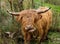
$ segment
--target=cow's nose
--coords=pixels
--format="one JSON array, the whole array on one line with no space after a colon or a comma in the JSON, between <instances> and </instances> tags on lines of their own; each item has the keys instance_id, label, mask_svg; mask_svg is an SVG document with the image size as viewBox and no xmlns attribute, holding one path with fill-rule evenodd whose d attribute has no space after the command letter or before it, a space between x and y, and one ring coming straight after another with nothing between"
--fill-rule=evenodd
<instances>
[{"instance_id":1,"label":"cow's nose","mask_svg":"<svg viewBox=\"0 0 60 44\"><path fill-rule=\"evenodd\" d=\"M27 25L25 28L26 31L31 32L35 31L37 29L31 25Z\"/></svg>"},{"instance_id":2,"label":"cow's nose","mask_svg":"<svg viewBox=\"0 0 60 44\"><path fill-rule=\"evenodd\" d=\"M33 28L32 25L27 25L25 28L25 30L29 30Z\"/></svg>"}]
</instances>

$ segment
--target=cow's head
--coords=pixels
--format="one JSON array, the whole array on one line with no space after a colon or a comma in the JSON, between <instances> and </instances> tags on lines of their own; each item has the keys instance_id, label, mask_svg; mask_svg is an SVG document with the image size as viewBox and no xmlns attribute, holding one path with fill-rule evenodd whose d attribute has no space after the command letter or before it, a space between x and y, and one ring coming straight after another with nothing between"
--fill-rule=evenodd
<instances>
[{"instance_id":1,"label":"cow's head","mask_svg":"<svg viewBox=\"0 0 60 44\"><path fill-rule=\"evenodd\" d=\"M38 14L45 12L49 10L50 8L46 9L44 11L34 10L30 9L32 10L24 10L20 12L10 12L8 11L10 14L16 16L16 20L21 23L24 30L28 32L32 32L36 30L36 24L35 26L36 21L42 18L42 16Z\"/></svg>"},{"instance_id":2,"label":"cow's head","mask_svg":"<svg viewBox=\"0 0 60 44\"><path fill-rule=\"evenodd\" d=\"M20 12L10 12L8 11L10 14L16 16L16 20L22 24L21 27L22 25L23 29L27 31L27 32L31 32L35 30L36 30L35 23L35 19L36 21L38 17L36 13L37 12L35 12L32 10L24 10Z\"/></svg>"}]
</instances>

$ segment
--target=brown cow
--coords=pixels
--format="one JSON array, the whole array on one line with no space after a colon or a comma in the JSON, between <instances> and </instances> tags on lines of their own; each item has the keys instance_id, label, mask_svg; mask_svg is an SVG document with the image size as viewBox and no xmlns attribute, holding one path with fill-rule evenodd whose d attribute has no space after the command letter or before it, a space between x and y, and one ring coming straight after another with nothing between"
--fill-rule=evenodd
<instances>
[{"instance_id":1,"label":"brown cow","mask_svg":"<svg viewBox=\"0 0 60 44\"><path fill-rule=\"evenodd\" d=\"M35 37L35 35L38 36L37 39L40 42L42 40L42 37L43 37L43 40L46 36L48 31L48 29L50 25L50 22L51 22L51 11L49 10L50 8L42 7L36 10L30 9L30 10L24 10L20 12L10 12L8 11L9 13L13 15L16 16L16 20L21 23L21 30L24 37L24 42L25 44L29 44L29 41L31 40L32 37ZM34 35L34 34L36 34ZM33 35L34 35L34 36Z\"/></svg>"}]
</instances>

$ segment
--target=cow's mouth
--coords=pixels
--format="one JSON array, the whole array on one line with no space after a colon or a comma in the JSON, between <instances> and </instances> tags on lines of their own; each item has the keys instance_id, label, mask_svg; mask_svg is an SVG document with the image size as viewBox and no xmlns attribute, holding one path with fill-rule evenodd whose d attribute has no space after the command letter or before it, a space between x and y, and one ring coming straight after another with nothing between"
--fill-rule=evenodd
<instances>
[{"instance_id":1,"label":"cow's mouth","mask_svg":"<svg viewBox=\"0 0 60 44\"><path fill-rule=\"evenodd\" d=\"M33 32L37 29L31 29L33 30L29 30L29 32Z\"/></svg>"},{"instance_id":2,"label":"cow's mouth","mask_svg":"<svg viewBox=\"0 0 60 44\"><path fill-rule=\"evenodd\" d=\"M28 32L34 32L36 29L35 28L33 29L34 28L30 29L29 28Z\"/></svg>"},{"instance_id":3,"label":"cow's mouth","mask_svg":"<svg viewBox=\"0 0 60 44\"><path fill-rule=\"evenodd\" d=\"M33 32L37 29L35 27L31 25L27 25L25 28L26 31L29 32Z\"/></svg>"}]
</instances>

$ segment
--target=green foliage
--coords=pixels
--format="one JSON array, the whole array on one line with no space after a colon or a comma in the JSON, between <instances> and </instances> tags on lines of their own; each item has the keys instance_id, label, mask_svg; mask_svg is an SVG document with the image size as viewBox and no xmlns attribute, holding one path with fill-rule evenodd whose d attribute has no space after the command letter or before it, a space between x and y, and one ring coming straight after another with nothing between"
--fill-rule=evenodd
<instances>
[{"instance_id":1,"label":"green foliage","mask_svg":"<svg viewBox=\"0 0 60 44\"><path fill-rule=\"evenodd\" d=\"M24 0L23 3L23 8L26 9L30 9L34 7L35 6L34 1L35 0Z\"/></svg>"},{"instance_id":2,"label":"green foliage","mask_svg":"<svg viewBox=\"0 0 60 44\"><path fill-rule=\"evenodd\" d=\"M46 3L55 4L53 5L58 5L59 7L60 3L60 0L45 0Z\"/></svg>"},{"instance_id":3,"label":"green foliage","mask_svg":"<svg viewBox=\"0 0 60 44\"><path fill-rule=\"evenodd\" d=\"M50 44L60 44L60 41L59 43L60 40L59 41L60 38L59 32L50 32L48 36L50 38L49 43ZM52 33L53 33L53 34L52 35Z\"/></svg>"}]
</instances>

